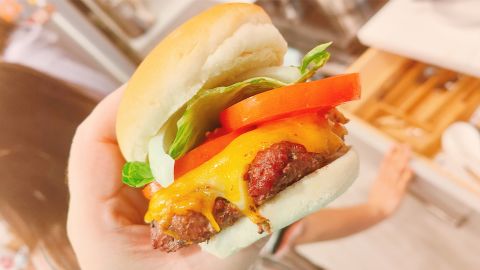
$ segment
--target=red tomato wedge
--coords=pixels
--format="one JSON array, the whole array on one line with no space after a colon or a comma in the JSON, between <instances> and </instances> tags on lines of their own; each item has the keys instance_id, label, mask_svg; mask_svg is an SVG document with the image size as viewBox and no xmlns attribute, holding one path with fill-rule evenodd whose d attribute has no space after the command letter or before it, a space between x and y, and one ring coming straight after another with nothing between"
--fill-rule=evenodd
<instances>
[{"instance_id":1,"label":"red tomato wedge","mask_svg":"<svg viewBox=\"0 0 480 270\"><path fill-rule=\"evenodd\" d=\"M154 181L145 186L145 187L142 191L144 197L150 200L152 198L153 194L157 192L159 190L163 188L158 182Z\"/></svg>"},{"instance_id":2,"label":"red tomato wedge","mask_svg":"<svg viewBox=\"0 0 480 270\"><path fill-rule=\"evenodd\" d=\"M205 141L206 142L213 140L217 138L225 135L229 133L230 132L225 129L220 127L213 130L214 131L207 132L206 136Z\"/></svg>"},{"instance_id":3,"label":"red tomato wedge","mask_svg":"<svg viewBox=\"0 0 480 270\"><path fill-rule=\"evenodd\" d=\"M300 83L279 88L258 94L235 104L221 112L220 119L223 128L231 131L286 117L297 114L320 110L326 107L334 107L344 102L360 98L361 87L358 73L351 73L305 83Z\"/></svg>"},{"instance_id":4,"label":"red tomato wedge","mask_svg":"<svg viewBox=\"0 0 480 270\"><path fill-rule=\"evenodd\" d=\"M176 179L180 177L189 171L197 167L210 159L218 153L222 151L228 144L245 131L234 131L209 140L197 147L193 149L177 160L175 161L174 170L174 178Z\"/></svg>"}]
</instances>

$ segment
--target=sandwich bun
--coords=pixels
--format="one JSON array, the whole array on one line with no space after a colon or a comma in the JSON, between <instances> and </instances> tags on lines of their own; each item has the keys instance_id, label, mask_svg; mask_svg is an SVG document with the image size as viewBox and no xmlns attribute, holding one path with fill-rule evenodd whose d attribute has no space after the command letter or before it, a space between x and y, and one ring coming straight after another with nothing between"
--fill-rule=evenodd
<instances>
[{"instance_id":1,"label":"sandwich bun","mask_svg":"<svg viewBox=\"0 0 480 270\"><path fill-rule=\"evenodd\" d=\"M317 211L339 196L348 189L357 177L359 169L359 162L357 153L351 148L348 152L331 163L306 176L277 194L271 199L259 207L260 214L269 219L272 231L276 231L289 225L308 215ZM265 232L261 234L258 233L258 226L245 217L242 217L231 226L226 228L206 242L200 244L202 249L218 257L223 258L229 256L243 248L248 246L263 237L268 236Z\"/></svg>"},{"instance_id":2,"label":"sandwich bun","mask_svg":"<svg viewBox=\"0 0 480 270\"><path fill-rule=\"evenodd\" d=\"M258 68L281 65L287 48L286 42L277 29L273 26L269 17L261 7L251 4L232 3L215 6L191 19L171 33L154 48L139 66L129 81L119 108L116 126L117 138L121 151L127 161L146 161L148 144L149 140L158 133L167 120L202 88L209 88L219 86L224 82L233 80L236 75Z\"/></svg>"}]
</instances>

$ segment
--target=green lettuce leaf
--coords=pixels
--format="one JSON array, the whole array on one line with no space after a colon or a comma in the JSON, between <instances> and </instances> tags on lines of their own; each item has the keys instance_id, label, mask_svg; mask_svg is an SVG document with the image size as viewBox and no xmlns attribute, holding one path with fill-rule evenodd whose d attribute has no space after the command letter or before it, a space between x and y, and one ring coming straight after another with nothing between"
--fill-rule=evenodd
<instances>
[{"instance_id":1,"label":"green lettuce leaf","mask_svg":"<svg viewBox=\"0 0 480 270\"><path fill-rule=\"evenodd\" d=\"M149 164L142 162L128 162L124 164L122 171L122 182L129 186L138 188L142 187L151 182L155 180L154 179Z\"/></svg>"},{"instance_id":2,"label":"green lettuce leaf","mask_svg":"<svg viewBox=\"0 0 480 270\"><path fill-rule=\"evenodd\" d=\"M287 85L284 83L274 79L263 77L257 77L233 84L229 86L210 89L202 89L188 102L184 113L177 123L177 133L175 138L169 149L169 154L172 158L176 159L180 157L185 153L194 147L203 140L206 132L218 127L219 123L218 115L224 109L244 99L262 92Z\"/></svg>"},{"instance_id":3,"label":"green lettuce leaf","mask_svg":"<svg viewBox=\"0 0 480 270\"><path fill-rule=\"evenodd\" d=\"M304 82L313 76L321 67L325 65L331 55L325 50L332 44L330 43L321 44L310 51L305 55L301 62L301 66L297 67L293 66L281 66L265 67L248 71L248 72L241 75L240 80L244 80L255 77L262 77L273 78L289 84Z\"/></svg>"},{"instance_id":4,"label":"green lettuce leaf","mask_svg":"<svg viewBox=\"0 0 480 270\"><path fill-rule=\"evenodd\" d=\"M318 69L325 65L329 58L330 58L330 54L326 50L333 42L330 42L319 45L307 53L302 60L301 64L299 68L302 75L296 82L304 82L315 74Z\"/></svg>"}]
</instances>

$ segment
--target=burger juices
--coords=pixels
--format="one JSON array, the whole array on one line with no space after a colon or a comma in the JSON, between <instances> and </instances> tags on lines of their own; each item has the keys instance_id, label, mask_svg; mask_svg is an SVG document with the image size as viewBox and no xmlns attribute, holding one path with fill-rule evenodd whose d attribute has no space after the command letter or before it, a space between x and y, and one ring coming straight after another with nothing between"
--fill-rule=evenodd
<instances>
[{"instance_id":1,"label":"burger juices","mask_svg":"<svg viewBox=\"0 0 480 270\"><path fill-rule=\"evenodd\" d=\"M143 148L147 157L134 157L141 147L124 135L126 130L132 134L132 123L124 120L135 112L122 103L120 109L117 130L120 145L127 160L122 172L123 182L131 187L142 188L145 196L151 201L144 220L150 224L153 247L166 252L172 252L192 244L205 242L243 218L256 225L258 233L270 233L272 229L271 219L261 214L262 205L285 199L279 198L283 190L293 185L304 177L328 165L349 151L343 140L347 132L343 125L348 121L335 107L340 104L360 97L360 87L358 74L348 74L307 82L329 59L328 43L318 46L304 56L300 67L279 67L263 59L267 66L251 67L244 65L240 72L204 84L196 90L194 95L172 113ZM268 18L258 6L245 4L229 4L216 7L193 19L194 23L218 12L228 12L238 16L246 12L254 12L267 19L267 27L271 26ZM131 82L128 86L126 95L130 95L131 100L142 99L140 89ZM148 72L141 66L132 79L138 81ZM239 59L253 53L239 50ZM273 36L269 42L277 38L278 31L269 29ZM182 28L171 34L175 38L181 35ZM259 55L265 48L256 49ZM232 59L232 63L242 62ZM274 224L276 230L281 225Z\"/></svg>"}]
</instances>

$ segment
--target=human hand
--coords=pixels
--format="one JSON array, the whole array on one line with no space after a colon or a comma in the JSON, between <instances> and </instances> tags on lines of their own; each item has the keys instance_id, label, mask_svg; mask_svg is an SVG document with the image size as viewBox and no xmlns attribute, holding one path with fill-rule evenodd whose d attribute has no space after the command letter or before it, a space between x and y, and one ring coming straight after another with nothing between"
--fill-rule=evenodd
<instances>
[{"instance_id":1,"label":"human hand","mask_svg":"<svg viewBox=\"0 0 480 270\"><path fill-rule=\"evenodd\" d=\"M259 245L254 245L225 260L221 260L209 254L203 252L195 245L183 249L175 253L166 254L152 248L150 240L150 233L149 226L144 223L143 216L146 211L148 203L139 190L123 185L121 181L121 170L125 161L120 153L115 134L115 123L117 108L123 91L121 87L102 101L77 129L71 148L68 169L68 179L70 194L70 201L67 225L68 235L82 269L130 269L214 269L246 269L248 264L258 252Z\"/></svg>"},{"instance_id":2,"label":"human hand","mask_svg":"<svg viewBox=\"0 0 480 270\"><path fill-rule=\"evenodd\" d=\"M397 209L405 194L408 185L412 178L412 172L408 164L411 153L410 148L406 145L394 145L384 158L381 165L376 179L370 191L368 200L368 204L375 212L383 217L387 217L393 213Z\"/></svg>"}]
</instances>

